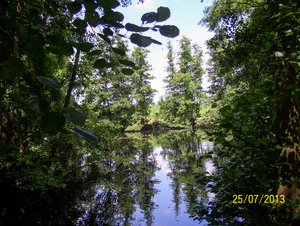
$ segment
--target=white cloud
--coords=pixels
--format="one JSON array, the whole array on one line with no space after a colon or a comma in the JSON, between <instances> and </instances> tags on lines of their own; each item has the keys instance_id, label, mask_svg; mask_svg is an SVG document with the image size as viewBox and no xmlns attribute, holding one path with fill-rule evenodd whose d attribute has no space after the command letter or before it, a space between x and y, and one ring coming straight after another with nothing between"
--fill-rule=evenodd
<instances>
[{"instance_id":1,"label":"white cloud","mask_svg":"<svg viewBox=\"0 0 300 226\"><path fill-rule=\"evenodd\" d=\"M142 9L144 10L152 8L154 4L154 1L152 0L145 0L144 3L140 3L136 5L137 10L138 9Z\"/></svg>"}]
</instances>

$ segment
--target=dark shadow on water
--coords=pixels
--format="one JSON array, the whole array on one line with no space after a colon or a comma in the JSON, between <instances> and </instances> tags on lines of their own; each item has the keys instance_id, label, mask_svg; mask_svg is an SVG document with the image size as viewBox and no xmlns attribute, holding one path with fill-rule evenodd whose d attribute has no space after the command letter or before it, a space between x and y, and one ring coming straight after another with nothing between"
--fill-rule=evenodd
<instances>
[{"instance_id":1,"label":"dark shadow on water","mask_svg":"<svg viewBox=\"0 0 300 226\"><path fill-rule=\"evenodd\" d=\"M158 203L155 197L160 197L160 186L164 181L158 180L158 174L164 175L168 182L165 186L169 186L169 193L171 198L166 205L171 207L165 211L171 211L177 219L184 214L188 217L179 224L193 225L194 221L187 216L195 214L193 208L198 202L207 203L209 199L207 192L206 184L200 184L196 182L198 174L204 174L206 170L204 160L198 157L210 149L202 145L204 135L200 130L193 133L187 130L171 130L167 131L157 131L150 133L135 133L125 134L123 138L116 140L115 149L111 150L102 161L74 171L67 183L65 188L50 188L46 190L21 190L8 182L1 184L2 191L0 208L2 213L0 225L135 225L152 225L158 220L167 217L156 211L160 208ZM86 161L93 156L86 156ZM169 225L162 222L157 222L163 225ZM182 213L182 207L186 213Z\"/></svg>"}]
</instances>

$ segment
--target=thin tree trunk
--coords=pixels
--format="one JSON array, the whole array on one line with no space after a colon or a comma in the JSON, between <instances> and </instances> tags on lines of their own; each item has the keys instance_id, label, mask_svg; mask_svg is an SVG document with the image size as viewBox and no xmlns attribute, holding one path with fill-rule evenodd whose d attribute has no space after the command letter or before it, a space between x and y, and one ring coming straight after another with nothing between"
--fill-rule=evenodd
<instances>
[{"instance_id":1,"label":"thin tree trunk","mask_svg":"<svg viewBox=\"0 0 300 226\"><path fill-rule=\"evenodd\" d=\"M15 129L13 127L13 122L14 118L18 112L18 100L14 99L12 105L10 106L8 111L9 111L7 115L2 114L1 121L1 140L0 142L5 145L5 144L9 143L14 144L17 142L17 138L18 136ZM20 54L19 39L16 33L14 37L13 48L13 56L20 58ZM18 94L19 84L19 76L17 76L13 79L12 83L14 94ZM17 13L21 13L21 7L20 3L18 3L16 9ZM21 145L20 152L23 152L22 146ZM18 17L17 19L22 19Z\"/></svg>"},{"instance_id":2,"label":"thin tree trunk","mask_svg":"<svg viewBox=\"0 0 300 226\"><path fill-rule=\"evenodd\" d=\"M71 80L70 81L68 90L66 98L64 107L66 108L69 107L70 101L72 90L73 89L76 78L76 74L79 60L80 56L80 52L82 51L78 50L77 49L77 53L76 53L74 66L72 72ZM82 43L83 41L83 35L80 35L79 43Z\"/></svg>"}]
</instances>

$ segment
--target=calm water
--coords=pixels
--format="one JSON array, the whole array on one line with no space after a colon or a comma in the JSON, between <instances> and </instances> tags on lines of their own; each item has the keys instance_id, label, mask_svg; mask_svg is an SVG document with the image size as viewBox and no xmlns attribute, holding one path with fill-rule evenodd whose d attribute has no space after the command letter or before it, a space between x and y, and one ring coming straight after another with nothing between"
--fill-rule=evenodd
<instances>
[{"instance_id":1,"label":"calm water","mask_svg":"<svg viewBox=\"0 0 300 226\"><path fill-rule=\"evenodd\" d=\"M186 197L182 189L180 189L179 196L179 211L176 210L176 203L174 203L174 194L173 189L171 185L173 181L168 175L172 172L169 166L168 160L163 157L160 153L163 151L162 147L156 147L153 152L154 152L158 166L162 170L156 170L154 178L161 182L155 185L155 187L159 192L154 196L153 201L155 204L156 208L153 212L154 218L151 225L158 226L166 226L181 225L189 226L198 225L205 225L204 220L201 224L197 221L193 221L192 218L189 218L190 214L187 211L186 203L185 201ZM139 219L139 225L147 225L147 220L144 219L144 215L142 210L137 207L135 214L135 218ZM212 171L212 165L206 164L209 170Z\"/></svg>"},{"instance_id":2,"label":"calm water","mask_svg":"<svg viewBox=\"0 0 300 226\"><path fill-rule=\"evenodd\" d=\"M96 226L134 226L145 225L150 226L159 225L163 226L174 225L192 226L200 224L189 217L196 214L197 207L205 205L214 197L207 190L207 184L200 182L199 178L205 179L207 174L212 174L214 170L212 162L207 158L202 158L206 152L213 149L213 144L206 141L205 135L200 131L193 133L189 131L180 131L165 131L160 134L126 134L122 137L114 137L107 143L99 144L99 149L95 148L88 154L75 156L72 167L66 167L68 174L65 175L66 187L62 188L53 187L48 190L22 190L9 183L2 185L2 192L7 198L1 207L6 218L0 217L0 225L61 225Z\"/></svg>"},{"instance_id":3,"label":"calm water","mask_svg":"<svg viewBox=\"0 0 300 226\"><path fill-rule=\"evenodd\" d=\"M192 134L188 131L169 131L159 135L155 135L127 134L123 141L122 145L115 154L117 161L112 161L108 164L114 169L105 176L97 183L87 190L83 200L77 207L84 213L81 218L77 221L77 225L132 225L136 226L140 225L155 226L182 225L186 226L201 225L205 225L207 222L194 221L190 216L195 214L195 207L200 204L206 205L214 196L207 191L207 185L196 182L199 175L211 174L214 170L213 165L209 160L200 160L200 156L213 149L213 144L204 140L201 134Z\"/></svg>"}]
</instances>

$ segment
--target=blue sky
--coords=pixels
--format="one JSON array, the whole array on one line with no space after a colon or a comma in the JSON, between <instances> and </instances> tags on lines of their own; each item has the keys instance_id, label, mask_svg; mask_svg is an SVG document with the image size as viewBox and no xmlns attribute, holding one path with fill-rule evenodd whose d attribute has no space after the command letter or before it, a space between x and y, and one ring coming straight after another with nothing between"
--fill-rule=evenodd
<instances>
[{"instance_id":1,"label":"blue sky","mask_svg":"<svg viewBox=\"0 0 300 226\"><path fill-rule=\"evenodd\" d=\"M141 18L144 13L151 12L156 12L158 7L162 6L170 8L171 13L171 17L166 21L157 24L166 25L176 25L180 30L180 36L175 38L171 39L175 51L178 50L178 40L184 35L191 39L195 43L200 44L204 52L206 51L204 42L213 36L205 27L198 25L199 22L204 15L203 10L212 3L212 0L204 0L203 4L200 0L147 0L142 4L136 4L137 0L132 0L132 5L125 8L118 7L116 11L120 11L124 16L125 18L123 22L125 24L128 22L138 25L142 25ZM150 85L158 91L154 99L155 103L159 100L159 96L164 95L164 88L163 78L167 75L165 71L167 59L166 60L167 48L167 41L170 39L159 34L150 30L142 34L151 37L163 43L162 45L151 44L147 49L151 51L148 56L148 63L152 66L153 70L150 72L155 78ZM204 89L208 85L206 79L204 79L203 84ZM204 58L203 68L205 68L205 62L208 58L207 54ZM133 44L129 46L132 48Z\"/></svg>"}]
</instances>

